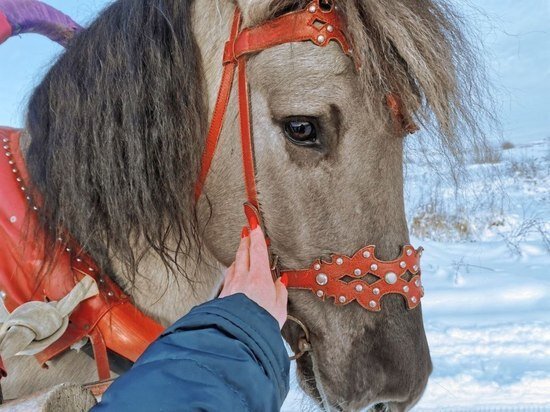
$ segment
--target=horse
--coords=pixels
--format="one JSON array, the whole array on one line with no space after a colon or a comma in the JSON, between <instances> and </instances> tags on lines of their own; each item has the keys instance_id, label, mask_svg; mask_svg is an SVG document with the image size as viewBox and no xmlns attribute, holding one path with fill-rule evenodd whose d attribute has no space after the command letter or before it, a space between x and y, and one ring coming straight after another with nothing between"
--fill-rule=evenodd
<instances>
[{"instance_id":1,"label":"horse","mask_svg":"<svg viewBox=\"0 0 550 412\"><path fill-rule=\"evenodd\" d=\"M243 176L239 92L230 88L215 150L197 198L197 180L201 178L209 123L215 114L227 40L238 8L241 29L256 28L298 11L339 12L351 47L346 49L338 42L288 41L247 55L246 81L257 206L279 268L303 268L334 264L359 252L398 265L409 241L404 205L403 176L404 140L414 121L433 133L432 143L452 159L460 155L464 136L478 132L480 80L477 57L459 14L448 3L432 0L262 0L209 0L195 1L157 0L118 0L101 12L97 19L67 42L67 47L32 93L20 145L32 187L40 193L39 226L52 243L69 232L107 276L116 282L142 312L166 327L194 306L215 296L223 278L223 269L231 264L245 218L241 207L249 198ZM287 322L281 334L300 356L296 362L299 385L325 411L350 411L369 408L408 411L423 395L432 367L419 301L411 309L397 293L385 295L374 311L343 295L332 300L304 288L290 288L288 311L299 323ZM45 371L33 359L16 357L5 361L10 374L2 383L5 398L16 398L61 382L87 383L96 379L94 362L87 354L71 350L51 362ZM372 271L359 274L367 289L380 280ZM320 19L310 22L329 36L335 28ZM398 279L407 282L414 274L412 270ZM328 279L316 277L317 286Z\"/></svg>"}]
</instances>

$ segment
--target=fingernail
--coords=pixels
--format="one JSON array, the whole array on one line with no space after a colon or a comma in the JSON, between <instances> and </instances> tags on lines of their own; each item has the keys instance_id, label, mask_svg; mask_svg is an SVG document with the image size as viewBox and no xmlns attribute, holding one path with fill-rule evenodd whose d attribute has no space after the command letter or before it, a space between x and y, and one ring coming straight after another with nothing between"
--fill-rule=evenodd
<instances>
[{"instance_id":1,"label":"fingernail","mask_svg":"<svg viewBox=\"0 0 550 412\"><path fill-rule=\"evenodd\" d=\"M282 274L280 278L279 278L282 284L286 287L288 287L288 275L286 274Z\"/></svg>"},{"instance_id":2,"label":"fingernail","mask_svg":"<svg viewBox=\"0 0 550 412\"><path fill-rule=\"evenodd\" d=\"M250 214L248 217L250 229L253 230L255 230L258 226L259 225L258 220L255 214Z\"/></svg>"},{"instance_id":3,"label":"fingernail","mask_svg":"<svg viewBox=\"0 0 550 412\"><path fill-rule=\"evenodd\" d=\"M241 238L244 238L249 236L249 231L248 227L244 226L242 229L241 236Z\"/></svg>"}]
</instances>

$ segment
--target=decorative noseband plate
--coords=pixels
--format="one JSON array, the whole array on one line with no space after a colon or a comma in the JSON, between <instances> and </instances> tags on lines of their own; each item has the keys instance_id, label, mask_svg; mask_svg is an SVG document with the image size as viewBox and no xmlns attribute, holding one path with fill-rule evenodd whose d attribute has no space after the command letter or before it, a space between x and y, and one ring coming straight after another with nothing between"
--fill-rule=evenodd
<instances>
[{"instance_id":1,"label":"decorative noseband plate","mask_svg":"<svg viewBox=\"0 0 550 412\"><path fill-rule=\"evenodd\" d=\"M423 248L414 249L411 245L407 245L402 248L402 252L399 258L391 261L382 261L375 258L375 246L367 246L361 249L351 257L343 255L332 255L329 261L316 260L309 269L280 272L288 277L288 288L312 290L320 299L333 298L336 305L345 305L355 300L363 307L370 311L381 311L381 298L388 294L399 294L403 296L409 309L415 308L424 294L421 282L420 259ZM372 282L367 282L366 276L370 274L379 279Z\"/></svg>"}]
</instances>

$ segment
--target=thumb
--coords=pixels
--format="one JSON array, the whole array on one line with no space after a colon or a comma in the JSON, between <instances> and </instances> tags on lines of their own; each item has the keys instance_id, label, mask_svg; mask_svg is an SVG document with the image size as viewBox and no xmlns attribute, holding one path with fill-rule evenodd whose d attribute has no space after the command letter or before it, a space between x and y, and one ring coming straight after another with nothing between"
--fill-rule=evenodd
<instances>
[{"instance_id":1,"label":"thumb","mask_svg":"<svg viewBox=\"0 0 550 412\"><path fill-rule=\"evenodd\" d=\"M276 301L278 306L284 307L285 316L286 318L286 309L288 301L288 292L286 287L279 278L275 283L276 295Z\"/></svg>"}]
</instances>

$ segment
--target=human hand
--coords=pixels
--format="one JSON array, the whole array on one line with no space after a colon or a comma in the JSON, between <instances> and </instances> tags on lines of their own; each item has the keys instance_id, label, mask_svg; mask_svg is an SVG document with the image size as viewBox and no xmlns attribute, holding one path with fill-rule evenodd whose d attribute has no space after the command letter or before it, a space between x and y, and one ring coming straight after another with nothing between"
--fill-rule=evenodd
<instances>
[{"instance_id":1,"label":"human hand","mask_svg":"<svg viewBox=\"0 0 550 412\"><path fill-rule=\"evenodd\" d=\"M288 294L285 285L278 278L274 283L271 273L268 250L263 232L256 221L252 219L250 223L252 231L245 227L242 232L240 245L237 251L235 262L227 269L223 288L219 296L221 298L238 293L242 293L255 302L274 317L282 328L287 316L287 300Z\"/></svg>"}]
</instances>

